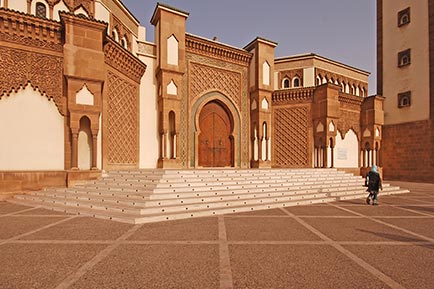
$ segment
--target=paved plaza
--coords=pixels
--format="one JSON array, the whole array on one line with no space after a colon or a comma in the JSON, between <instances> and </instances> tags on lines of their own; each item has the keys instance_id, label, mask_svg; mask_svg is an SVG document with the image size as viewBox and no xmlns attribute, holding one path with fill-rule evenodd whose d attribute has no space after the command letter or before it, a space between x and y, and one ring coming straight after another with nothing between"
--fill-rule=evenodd
<instances>
[{"instance_id":1,"label":"paved plaza","mask_svg":"<svg viewBox=\"0 0 434 289\"><path fill-rule=\"evenodd\" d=\"M167 289L196 288L200 289L218 288L433 288L434 276L434 184L391 183L412 190L407 194L379 197L380 206L368 206L363 199L316 205L292 207L212 217L137 225L133 225L80 216L68 215L43 209L26 207L8 202L0 202L0 288L160 288Z\"/></svg>"}]
</instances>

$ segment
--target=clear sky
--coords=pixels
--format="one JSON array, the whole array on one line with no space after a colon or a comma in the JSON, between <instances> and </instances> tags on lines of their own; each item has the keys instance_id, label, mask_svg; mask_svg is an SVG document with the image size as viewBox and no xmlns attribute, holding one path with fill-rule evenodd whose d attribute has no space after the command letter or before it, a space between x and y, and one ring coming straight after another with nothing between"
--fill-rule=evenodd
<instances>
[{"instance_id":1,"label":"clear sky","mask_svg":"<svg viewBox=\"0 0 434 289\"><path fill-rule=\"evenodd\" d=\"M276 57L286 56L305 53L314 53L361 69L371 73L369 80L369 95L376 94L376 0L370 0L227 0L166 0L161 2L190 13L187 22L187 32L211 39L217 35L218 41L241 48L258 36L271 40L278 43L275 52ZM121 0L147 30L147 40L153 42L154 36L154 27L149 23L158 1L150 0Z\"/></svg>"}]
</instances>

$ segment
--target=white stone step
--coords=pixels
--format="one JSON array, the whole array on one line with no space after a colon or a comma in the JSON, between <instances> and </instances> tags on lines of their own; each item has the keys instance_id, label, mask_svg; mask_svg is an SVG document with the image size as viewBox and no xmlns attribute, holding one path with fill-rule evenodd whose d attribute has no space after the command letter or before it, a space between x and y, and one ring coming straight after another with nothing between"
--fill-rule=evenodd
<instances>
[{"instance_id":1,"label":"white stone step","mask_svg":"<svg viewBox=\"0 0 434 289\"><path fill-rule=\"evenodd\" d=\"M48 189L28 195L16 197L15 201L72 213L78 213L97 217L131 223L148 222L218 214L272 208L302 204L366 197L366 189L362 186L364 182L363 178L332 169L256 169L242 170L214 169L212 170L138 170L111 172L105 178L70 188ZM403 191L385 184L383 194L399 193Z\"/></svg>"}]
</instances>

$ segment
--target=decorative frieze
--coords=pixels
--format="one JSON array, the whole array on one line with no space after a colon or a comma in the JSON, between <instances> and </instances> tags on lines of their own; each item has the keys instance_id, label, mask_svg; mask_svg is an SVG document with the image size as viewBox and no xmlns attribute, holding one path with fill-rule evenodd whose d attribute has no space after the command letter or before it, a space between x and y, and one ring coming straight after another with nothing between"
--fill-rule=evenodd
<instances>
[{"instance_id":1,"label":"decorative frieze","mask_svg":"<svg viewBox=\"0 0 434 289\"><path fill-rule=\"evenodd\" d=\"M107 41L104 46L105 60L106 63L122 73L126 76L131 79L137 83L140 83L141 78L146 70L146 64L145 64L132 54L126 50L113 40L107 37Z\"/></svg>"},{"instance_id":2,"label":"decorative frieze","mask_svg":"<svg viewBox=\"0 0 434 289\"><path fill-rule=\"evenodd\" d=\"M213 41L189 34L186 34L186 48L187 52L191 52L211 57L228 61L248 66L253 55L253 54L241 49L232 47Z\"/></svg>"},{"instance_id":3,"label":"decorative frieze","mask_svg":"<svg viewBox=\"0 0 434 289\"><path fill-rule=\"evenodd\" d=\"M340 91L339 98L339 102L348 104L360 106L362 103L364 99L362 97L345 93L341 92Z\"/></svg>"},{"instance_id":4,"label":"decorative frieze","mask_svg":"<svg viewBox=\"0 0 434 289\"><path fill-rule=\"evenodd\" d=\"M277 90L273 92L272 97L273 105L280 105L293 103L306 102L312 102L313 100L314 93L315 89L314 87L310 87L308 88L289 89L281 90Z\"/></svg>"},{"instance_id":5,"label":"decorative frieze","mask_svg":"<svg viewBox=\"0 0 434 289\"><path fill-rule=\"evenodd\" d=\"M5 92L8 96L13 91L25 86L29 81L35 89L39 89L41 93L46 95L48 99L53 99L61 114L65 116L62 95L63 81L63 58L32 52L22 50L0 47L0 74L6 77L0 77L0 99Z\"/></svg>"},{"instance_id":6,"label":"decorative frieze","mask_svg":"<svg viewBox=\"0 0 434 289\"><path fill-rule=\"evenodd\" d=\"M0 41L3 41L21 45L28 49L31 48L38 48L61 52L63 51L63 46L61 32L61 24L57 22L10 10L2 8L0 8Z\"/></svg>"}]
</instances>

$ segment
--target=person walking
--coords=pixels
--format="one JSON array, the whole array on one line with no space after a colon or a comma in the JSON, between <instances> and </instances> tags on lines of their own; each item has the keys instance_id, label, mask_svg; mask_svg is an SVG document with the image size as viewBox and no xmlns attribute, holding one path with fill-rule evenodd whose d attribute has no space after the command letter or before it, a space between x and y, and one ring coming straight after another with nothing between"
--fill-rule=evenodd
<instances>
[{"instance_id":1,"label":"person walking","mask_svg":"<svg viewBox=\"0 0 434 289\"><path fill-rule=\"evenodd\" d=\"M367 190L369 193L368 198L367 196L366 202L368 205L371 203L371 199L373 205L378 205L378 193L380 189L383 190L381 177L380 176L376 165L373 165L371 170L367 175L366 177L365 184L368 188Z\"/></svg>"}]
</instances>

